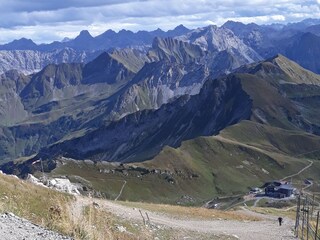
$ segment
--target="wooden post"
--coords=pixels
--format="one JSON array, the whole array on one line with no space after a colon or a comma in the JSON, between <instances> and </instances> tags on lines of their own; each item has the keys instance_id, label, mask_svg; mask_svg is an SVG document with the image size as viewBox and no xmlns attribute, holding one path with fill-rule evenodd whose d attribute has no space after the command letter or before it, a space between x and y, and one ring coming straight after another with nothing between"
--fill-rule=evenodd
<instances>
[{"instance_id":1,"label":"wooden post","mask_svg":"<svg viewBox=\"0 0 320 240\"><path fill-rule=\"evenodd\" d=\"M314 208L315 200L315 194L313 194L313 197L311 209L311 219L313 219Z\"/></svg>"},{"instance_id":2,"label":"wooden post","mask_svg":"<svg viewBox=\"0 0 320 240\"><path fill-rule=\"evenodd\" d=\"M308 206L306 214L307 214L307 222L306 227L307 225L307 240L309 240L309 206Z\"/></svg>"},{"instance_id":3,"label":"wooden post","mask_svg":"<svg viewBox=\"0 0 320 240\"><path fill-rule=\"evenodd\" d=\"M147 212L144 213L146 214L149 224L151 224L151 222Z\"/></svg>"},{"instance_id":4,"label":"wooden post","mask_svg":"<svg viewBox=\"0 0 320 240\"><path fill-rule=\"evenodd\" d=\"M317 219L315 233L315 240L318 240L318 234L319 220L319 210L317 214Z\"/></svg>"},{"instance_id":5,"label":"wooden post","mask_svg":"<svg viewBox=\"0 0 320 240\"><path fill-rule=\"evenodd\" d=\"M144 225L146 225L145 219L140 209L139 210L140 214L143 220Z\"/></svg>"},{"instance_id":6,"label":"wooden post","mask_svg":"<svg viewBox=\"0 0 320 240\"><path fill-rule=\"evenodd\" d=\"M298 237L299 235L299 229L300 213L300 196L299 194L297 201L296 217L295 230L295 236Z\"/></svg>"},{"instance_id":7,"label":"wooden post","mask_svg":"<svg viewBox=\"0 0 320 240\"><path fill-rule=\"evenodd\" d=\"M302 233L300 234L302 234L301 239L303 240L304 238L304 231L305 217L305 212L306 198L303 204L302 213L303 211L302 220L302 231L301 229Z\"/></svg>"},{"instance_id":8,"label":"wooden post","mask_svg":"<svg viewBox=\"0 0 320 240\"><path fill-rule=\"evenodd\" d=\"M42 158L40 158L41 167L43 182L44 180L44 169L43 165Z\"/></svg>"}]
</instances>

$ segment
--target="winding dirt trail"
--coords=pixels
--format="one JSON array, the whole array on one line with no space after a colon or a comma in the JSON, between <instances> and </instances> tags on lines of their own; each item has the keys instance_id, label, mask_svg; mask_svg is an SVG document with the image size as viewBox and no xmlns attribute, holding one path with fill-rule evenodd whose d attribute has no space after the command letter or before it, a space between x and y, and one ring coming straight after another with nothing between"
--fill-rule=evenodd
<instances>
[{"instance_id":1,"label":"winding dirt trail","mask_svg":"<svg viewBox=\"0 0 320 240\"><path fill-rule=\"evenodd\" d=\"M311 163L305 167L298 172L294 174L287 176L281 179L281 181L285 181L283 180L296 176L300 174L304 171L311 167L313 165L313 161L309 160L307 160Z\"/></svg>"},{"instance_id":2,"label":"winding dirt trail","mask_svg":"<svg viewBox=\"0 0 320 240\"><path fill-rule=\"evenodd\" d=\"M250 212L249 215L253 214L262 218L262 221L247 221L225 220L211 219L213 220L201 220L189 218L187 219L178 219L167 214L166 215L141 209L143 213L147 213L152 224L161 225L175 229L182 229L191 231L195 231L203 233L208 233L229 235L244 240L285 240L294 239L292 229L294 225L294 221L287 219L284 220L284 224L280 227L277 221L277 216L268 216L261 214ZM138 209L124 206L108 200L95 199L78 196L76 204L81 207L95 203L99 204L99 207L105 209L122 218L131 221L142 222L142 218ZM74 208L79 210L79 207ZM248 209L243 211L249 211Z\"/></svg>"},{"instance_id":3,"label":"winding dirt trail","mask_svg":"<svg viewBox=\"0 0 320 240\"><path fill-rule=\"evenodd\" d=\"M127 182L128 181L124 180L124 184L122 186L120 191L118 195L115 199L115 201L117 201L121 195L125 186Z\"/></svg>"}]
</instances>

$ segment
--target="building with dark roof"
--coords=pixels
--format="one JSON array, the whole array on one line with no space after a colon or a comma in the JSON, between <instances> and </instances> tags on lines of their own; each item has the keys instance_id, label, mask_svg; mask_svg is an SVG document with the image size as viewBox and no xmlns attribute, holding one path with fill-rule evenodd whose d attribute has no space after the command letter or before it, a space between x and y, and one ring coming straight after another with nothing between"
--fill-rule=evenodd
<instances>
[{"instance_id":1,"label":"building with dark roof","mask_svg":"<svg viewBox=\"0 0 320 240\"><path fill-rule=\"evenodd\" d=\"M292 196L294 194L295 188L290 184L282 184L278 186L276 186L276 185L272 183L265 187L265 195L266 195L270 197L279 198L283 198Z\"/></svg>"}]
</instances>

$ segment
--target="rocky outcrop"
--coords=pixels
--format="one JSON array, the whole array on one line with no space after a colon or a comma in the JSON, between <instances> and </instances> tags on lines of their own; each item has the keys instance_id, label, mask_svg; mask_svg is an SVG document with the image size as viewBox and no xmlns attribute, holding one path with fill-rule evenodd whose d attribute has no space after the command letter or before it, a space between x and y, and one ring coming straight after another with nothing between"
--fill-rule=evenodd
<instances>
[{"instance_id":1,"label":"rocky outcrop","mask_svg":"<svg viewBox=\"0 0 320 240\"><path fill-rule=\"evenodd\" d=\"M212 25L204 28L199 28L190 32L186 35L177 37L177 39L199 45L203 49L212 53L213 54L218 53L222 51L228 50L229 52L233 52L241 56L245 60L244 64L254 62L262 59L261 56L248 46L240 39L230 30L223 27L219 27Z\"/></svg>"},{"instance_id":2,"label":"rocky outcrop","mask_svg":"<svg viewBox=\"0 0 320 240\"><path fill-rule=\"evenodd\" d=\"M118 95L113 106L111 114L112 118L118 119L131 113L147 109L156 109L180 96L187 94L192 95L198 94L209 74L207 67L203 65L195 64L183 65L175 63L165 62L155 62L147 64L142 69L132 80L131 85L124 89L120 95Z\"/></svg>"},{"instance_id":3,"label":"rocky outcrop","mask_svg":"<svg viewBox=\"0 0 320 240\"><path fill-rule=\"evenodd\" d=\"M26 85L30 79L30 77L24 75L14 70L11 70L0 76L0 126L3 125L9 126L21 121L28 116L28 112L24 108L23 104L19 95Z\"/></svg>"}]
</instances>

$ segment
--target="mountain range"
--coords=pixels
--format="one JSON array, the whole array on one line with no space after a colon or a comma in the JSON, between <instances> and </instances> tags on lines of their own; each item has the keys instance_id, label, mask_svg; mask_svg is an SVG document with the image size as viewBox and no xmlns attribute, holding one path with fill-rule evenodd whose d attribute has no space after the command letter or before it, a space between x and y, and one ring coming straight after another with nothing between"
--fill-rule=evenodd
<instances>
[{"instance_id":1,"label":"mountain range","mask_svg":"<svg viewBox=\"0 0 320 240\"><path fill-rule=\"evenodd\" d=\"M212 26L205 28L189 29L181 25L172 30L166 32L159 29L152 31L139 31L135 33L127 30L123 30L116 32L109 30L99 35L94 37L86 30L81 31L79 35L73 39L65 39L61 42L57 41L47 44L36 44L30 39L23 38L6 44L0 45L0 74L8 70L15 69L26 74L37 72L50 63L56 64L63 63L79 62L87 63L92 60L104 51L112 51L115 49L132 48L147 52L156 37L161 38L176 38L180 40L195 41L202 47L205 47L206 43L201 43L201 36L206 35L201 32L209 30L216 32L211 42L218 41L220 46L226 38L218 39L220 35L219 31L231 30L231 34L239 38L238 42L234 42L234 44L243 44L255 51L254 55L259 55L262 59L269 58L279 53L297 62L309 70L319 73L319 65L318 61L311 60L319 55L317 47L319 43L320 32L319 28L320 24L317 19L307 19L297 23L292 23L285 25L258 25L253 23L245 24L239 22L229 21L224 24L220 27ZM308 61L305 60L309 53L316 55ZM303 40L298 47L297 44L302 37ZM192 33L193 36L189 39L187 35ZM295 49L302 49L299 53Z\"/></svg>"},{"instance_id":2,"label":"mountain range","mask_svg":"<svg viewBox=\"0 0 320 240\"><path fill-rule=\"evenodd\" d=\"M93 38L87 30L83 30L76 38L65 40L60 42L56 41L49 44L36 44L30 39L23 38L6 44L0 45L0 74L8 70L15 69L26 74L37 72L50 63L53 64L77 62L82 62L86 63L92 60L104 51L108 51L115 48L136 48L142 50L146 49L151 45L154 38L157 37L173 37L187 33L190 30L179 24L175 29L165 32L160 29L151 32L145 31L140 31L136 33L125 30L120 31L117 33L112 30L109 30Z\"/></svg>"},{"instance_id":3,"label":"mountain range","mask_svg":"<svg viewBox=\"0 0 320 240\"><path fill-rule=\"evenodd\" d=\"M166 32L159 29L150 32L146 31L139 31L135 33L131 31L127 30L123 30L116 32L112 30L108 30L105 32L95 37L91 36L91 34L86 30L82 30L76 38L72 39L65 40L60 42L56 41L49 44L39 44L34 43L31 39L22 38L0 46L0 50L29 50L46 51L50 51L58 49L71 48L77 50L87 51L88 50L104 50L112 48L123 48L128 47L150 45L155 37L172 37L186 34L190 30L182 25L179 25L174 29Z\"/></svg>"},{"instance_id":4,"label":"mountain range","mask_svg":"<svg viewBox=\"0 0 320 240\"><path fill-rule=\"evenodd\" d=\"M268 179L278 178L293 171L298 171L307 161L314 161L313 171L309 173L311 177L318 175L320 140L319 104L320 98L320 76L316 74L318 70L318 36L306 30L316 25L304 24L278 27L228 22L221 27L211 26L190 30L180 26L171 31L137 32L121 31L117 33L109 31L94 38L86 31L73 40L45 45L35 45L26 40L11 43L1 52L14 53L11 57L17 61L28 52L32 61L37 57L41 64L30 63L28 71L46 65L40 71L27 75L18 70L11 69L0 76L0 157L3 171L21 176L43 170L56 174L62 174L81 177L89 187L106 194L114 194L112 185L101 185L101 181L118 181L127 177L132 181L123 197L132 200L137 200L132 191L139 188L150 189L153 181L159 182L167 197L153 191L139 197L146 200L152 200L157 196L159 201L179 201L179 196L187 194L198 201L219 195L243 192L254 184L261 184ZM25 46L39 48L35 50L23 49ZM112 177L103 173L116 172ZM12 45L20 49L8 50ZM44 56L51 53L51 61ZM136 175L145 176L137 181ZM92 165L87 165L86 160L92 161ZM113 40L108 42L106 36ZM86 45L86 49L78 47Z\"/></svg>"}]
</instances>

